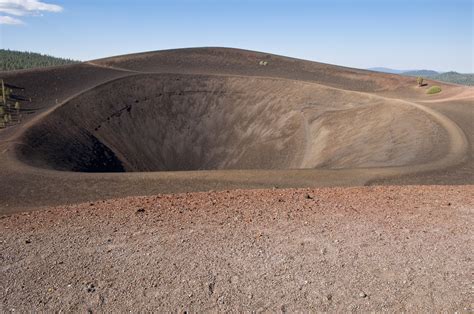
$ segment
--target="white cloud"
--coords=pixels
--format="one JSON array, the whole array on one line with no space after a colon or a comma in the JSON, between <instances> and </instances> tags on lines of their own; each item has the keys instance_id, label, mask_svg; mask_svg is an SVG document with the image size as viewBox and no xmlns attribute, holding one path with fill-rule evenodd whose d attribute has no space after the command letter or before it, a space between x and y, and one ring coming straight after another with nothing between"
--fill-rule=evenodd
<instances>
[{"instance_id":1,"label":"white cloud","mask_svg":"<svg viewBox=\"0 0 474 314\"><path fill-rule=\"evenodd\" d=\"M42 2L38 0L0 0L0 13L4 13L10 16L1 16L0 20L0 24L7 24L14 25L23 24L23 22L17 18L11 17L11 15L16 16L37 15L43 12L51 12L55 13L60 12L64 9L61 6L53 4Z\"/></svg>"},{"instance_id":2,"label":"white cloud","mask_svg":"<svg viewBox=\"0 0 474 314\"><path fill-rule=\"evenodd\" d=\"M22 25L23 23L22 21L16 18L15 18L8 16L0 16L0 24L13 25Z\"/></svg>"}]
</instances>

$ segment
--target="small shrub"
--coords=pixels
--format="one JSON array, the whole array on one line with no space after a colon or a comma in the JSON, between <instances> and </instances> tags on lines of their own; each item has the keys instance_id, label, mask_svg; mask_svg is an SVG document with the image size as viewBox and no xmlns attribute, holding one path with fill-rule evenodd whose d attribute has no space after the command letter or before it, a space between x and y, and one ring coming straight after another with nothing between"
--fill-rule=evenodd
<instances>
[{"instance_id":1,"label":"small shrub","mask_svg":"<svg viewBox=\"0 0 474 314\"><path fill-rule=\"evenodd\" d=\"M437 86L433 86L428 89L427 94L435 94L441 92L442 88L441 90L441 87Z\"/></svg>"},{"instance_id":2,"label":"small shrub","mask_svg":"<svg viewBox=\"0 0 474 314\"><path fill-rule=\"evenodd\" d=\"M422 86L423 84L424 79L422 77L418 77L417 80L418 86Z\"/></svg>"}]
</instances>

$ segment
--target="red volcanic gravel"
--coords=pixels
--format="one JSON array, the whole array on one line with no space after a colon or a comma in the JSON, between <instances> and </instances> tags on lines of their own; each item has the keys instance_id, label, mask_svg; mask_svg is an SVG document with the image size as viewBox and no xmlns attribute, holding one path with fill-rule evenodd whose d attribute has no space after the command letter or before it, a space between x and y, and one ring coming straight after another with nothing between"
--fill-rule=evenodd
<instances>
[{"instance_id":1,"label":"red volcanic gravel","mask_svg":"<svg viewBox=\"0 0 474 314\"><path fill-rule=\"evenodd\" d=\"M0 311L97 311L101 312L130 311L280 311L406 311L413 312L450 311L472 312L472 254L474 195L474 186L404 186L396 187L248 190L135 197L74 205L4 216L0 220Z\"/></svg>"}]
</instances>

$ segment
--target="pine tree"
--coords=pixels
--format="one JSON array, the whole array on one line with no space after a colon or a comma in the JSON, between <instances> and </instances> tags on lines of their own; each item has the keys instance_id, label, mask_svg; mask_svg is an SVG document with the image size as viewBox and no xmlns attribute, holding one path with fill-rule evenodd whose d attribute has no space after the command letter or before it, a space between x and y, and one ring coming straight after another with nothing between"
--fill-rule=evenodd
<instances>
[{"instance_id":1,"label":"pine tree","mask_svg":"<svg viewBox=\"0 0 474 314\"><path fill-rule=\"evenodd\" d=\"M15 102L14 109L15 107L17 118L17 120L20 121L20 111L21 107L19 102L17 102L19 101Z\"/></svg>"},{"instance_id":2,"label":"pine tree","mask_svg":"<svg viewBox=\"0 0 474 314\"><path fill-rule=\"evenodd\" d=\"M4 105L6 105L6 97L5 88L4 81L2 78L1 82L2 94L2 100Z\"/></svg>"}]
</instances>

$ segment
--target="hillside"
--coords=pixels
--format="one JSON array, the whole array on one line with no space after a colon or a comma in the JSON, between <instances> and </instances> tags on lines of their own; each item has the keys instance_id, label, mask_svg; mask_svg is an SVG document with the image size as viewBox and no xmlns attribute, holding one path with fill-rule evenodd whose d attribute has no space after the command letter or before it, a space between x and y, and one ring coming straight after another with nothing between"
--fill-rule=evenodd
<instances>
[{"instance_id":1,"label":"hillside","mask_svg":"<svg viewBox=\"0 0 474 314\"><path fill-rule=\"evenodd\" d=\"M79 62L78 61L50 56L37 53L17 51L5 49L0 49L0 71L8 71L24 69L37 68L47 67L52 66L57 66L75 63Z\"/></svg>"}]
</instances>

